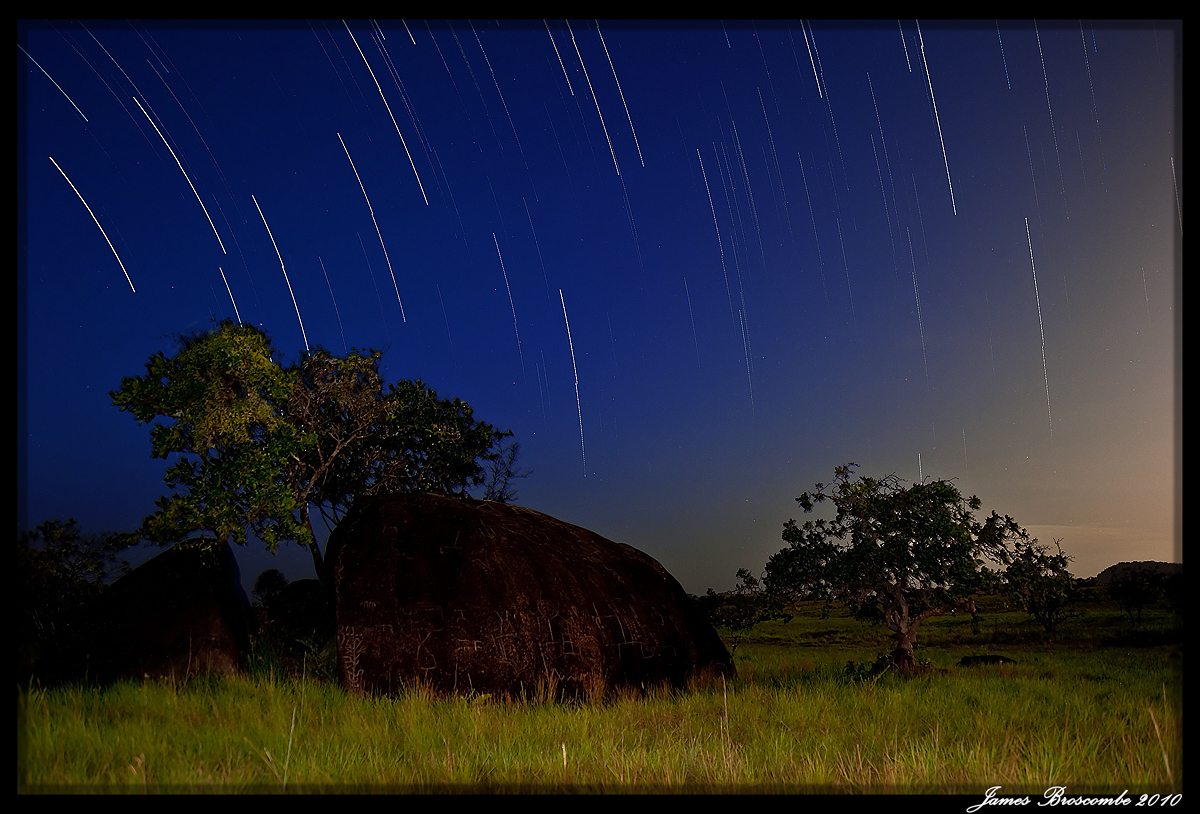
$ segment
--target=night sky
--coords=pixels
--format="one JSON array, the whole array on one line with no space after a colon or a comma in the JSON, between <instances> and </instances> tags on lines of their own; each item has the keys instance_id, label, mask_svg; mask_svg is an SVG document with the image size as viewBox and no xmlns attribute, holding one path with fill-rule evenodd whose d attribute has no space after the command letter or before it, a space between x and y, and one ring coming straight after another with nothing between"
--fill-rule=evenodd
<instances>
[{"instance_id":1,"label":"night sky","mask_svg":"<svg viewBox=\"0 0 1200 814\"><path fill-rule=\"evenodd\" d=\"M1181 23L883 21L879 22L337 21L254 24L54 21L19 25L19 329L18 528L74 516L85 531L130 530L155 507L167 462L150 458L149 429L112 406L109 393L178 335L233 318L265 328L288 363L308 346L381 348L387 380L416 379L471 404L477 418L515 432L525 469L517 502L647 551L694 593L731 588L739 566L757 572L780 546L783 522L803 514L793 499L852 460L873 477L948 478L1046 543L1058 537L1081 577L1121 560L1182 560L1176 500L1181 314ZM310 556L293 545L274 558L251 546L238 551L245 582L272 565L292 579L312 575Z\"/></svg>"}]
</instances>

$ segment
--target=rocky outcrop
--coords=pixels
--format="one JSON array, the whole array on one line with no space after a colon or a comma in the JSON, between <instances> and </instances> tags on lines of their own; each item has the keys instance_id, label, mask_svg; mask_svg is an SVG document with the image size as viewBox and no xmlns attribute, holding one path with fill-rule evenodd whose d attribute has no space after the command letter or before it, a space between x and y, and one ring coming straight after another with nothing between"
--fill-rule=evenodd
<instances>
[{"instance_id":1,"label":"rocky outcrop","mask_svg":"<svg viewBox=\"0 0 1200 814\"><path fill-rule=\"evenodd\" d=\"M80 679L102 682L128 678L182 680L201 673L233 674L244 669L250 650L251 610L240 581L236 560L229 546L186 543L171 547L122 577L101 594L66 638L59 643L58 654L45 665L47 680Z\"/></svg>"},{"instance_id":2,"label":"rocky outcrop","mask_svg":"<svg viewBox=\"0 0 1200 814\"><path fill-rule=\"evenodd\" d=\"M1119 579L1126 574L1140 572L1162 574L1168 576L1182 573L1182 563L1169 563L1157 561L1140 561L1138 562L1123 562L1110 566L1099 573L1094 579L1096 585L1105 585Z\"/></svg>"},{"instance_id":3,"label":"rocky outcrop","mask_svg":"<svg viewBox=\"0 0 1200 814\"><path fill-rule=\"evenodd\" d=\"M617 687L684 686L691 677L706 671L733 673L730 657L722 642L677 582L659 563L641 551L529 509L493 502L466 501L424 494L361 498L331 536L325 558L336 599L339 670L343 687L360 692L394 692L417 682L435 690L550 698L597 696Z\"/></svg>"}]
</instances>

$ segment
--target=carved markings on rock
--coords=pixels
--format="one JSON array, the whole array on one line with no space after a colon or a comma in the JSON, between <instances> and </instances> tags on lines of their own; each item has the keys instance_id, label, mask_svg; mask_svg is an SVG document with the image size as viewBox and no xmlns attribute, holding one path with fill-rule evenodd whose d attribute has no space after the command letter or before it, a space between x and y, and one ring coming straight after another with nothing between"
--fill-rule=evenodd
<instances>
[{"instance_id":1,"label":"carved markings on rock","mask_svg":"<svg viewBox=\"0 0 1200 814\"><path fill-rule=\"evenodd\" d=\"M490 502L470 502L429 495L393 495L361 500L331 537L327 557L335 579L341 672L344 686L355 691L394 692L417 681L442 691L569 695L595 693L621 685L644 686L665 683L682 686L699 670L733 671L728 654L716 633L691 605L680 584L653 559L635 549L529 509Z\"/></svg>"}]
</instances>

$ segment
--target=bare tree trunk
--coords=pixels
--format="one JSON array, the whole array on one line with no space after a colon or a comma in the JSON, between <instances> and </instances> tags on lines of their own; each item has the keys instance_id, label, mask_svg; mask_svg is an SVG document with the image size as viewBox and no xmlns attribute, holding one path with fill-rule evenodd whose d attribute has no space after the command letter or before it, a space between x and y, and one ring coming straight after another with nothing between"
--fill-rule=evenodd
<instances>
[{"instance_id":1,"label":"bare tree trunk","mask_svg":"<svg viewBox=\"0 0 1200 814\"><path fill-rule=\"evenodd\" d=\"M910 628L904 631L897 631L894 638L895 646L891 657L898 671L902 674L912 673L917 667L914 651L914 645L916 638L916 630Z\"/></svg>"},{"instance_id":2,"label":"bare tree trunk","mask_svg":"<svg viewBox=\"0 0 1200 814\"><path fill-rule=\"evenodd\" d=\"M307 504L301 506L301 516L306 528L309 532L311 541L309 547L313 560L317 578L327 589L325 570L322 556L316 541Z\"/></svg>"},{"instance_id":3,"label":"bare tree trunk","mask_svg":"<svg viewBox=\"0 0 1200 814\"><path fill-rule=\"evenodd\" d=\"M913 650L918 624L910 624L908 601L901 589L893 589L891 593L893 601L891 607L885 612L885 623L894 633L895 646L892 655L892 659L898 671L905 674L912 672L917 667Z\"/></svg>"}]
</instances>

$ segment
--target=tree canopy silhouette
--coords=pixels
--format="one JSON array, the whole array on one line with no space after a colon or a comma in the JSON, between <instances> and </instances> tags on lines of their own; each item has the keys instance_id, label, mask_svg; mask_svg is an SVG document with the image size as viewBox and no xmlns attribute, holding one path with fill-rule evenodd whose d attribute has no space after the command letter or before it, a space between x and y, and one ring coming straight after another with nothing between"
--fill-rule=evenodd
<instances>
[{"instance_id":1,"label":"tree canopy silhouette","mask_svg":"<svg viewBox=\"0 0 1200 814\"><path fill-rule=\"evenodd\" d=\"M111 392L114 406L131 413L140 424L155 422L150 432L153 458L175 459L163 478L172 492L157 499L157 511L147 517L135 534L163 545L191 535L244 544L248 529L273 551L281 542L294 541L310 548L319 577L324 577L322 557L313 532L310 510L314 506L329 525L335 524L357 497L382 493L423 491L460 498L487 479L484 466L501 462L501 477L517 477L502 445L512 433L475 420L471 406L458 399L442 399L420 380L402 380L386 387L379 369L381 351L355 349L340 357L316 346L285 368L265 331L227 320L213 328L178 337L178 350L170 358L160 351L149 358L144 376L123 378L120 389Z\"/></svg>"},{"instance_id":2,"label":"tree canopy silhouette","mask_svg":"<svg viewBox=\"0 0 1200 814\"><path fill-rule=\"evenodd\" d=\"M1020 535L1015 538L1012 551L1002 553L1005 588L1011 600L1041 624L1047 635L1053 637L1061 623L1073 615L1069 605L1077 599L1079 593L1075 579L1068 569L1072 558L1062 551L1059 538L1053 541L1057 553L1051 552L1048 546L1039 545L1037 539L1030 540L1027 536Z\"/></svg>"},{"instance_id":3,"label":"tree canopy silhouette","mask_svg":"<svg viewBox=\"0 0 1200 814\"><path fill-rule=\"evenodd\" d=\"M129 540L125 535L110 533L83 535L74 519L63 520L46 520L33 530L18 533L16 553L16 593L20 622L18 636L18 669L27 669L37 660L42 650L76 621L89 603L103 591L107 583L128 571L128 563L119 558L119 553L129 545Z\"/></svg>"},{"instance_id":4,"label":"tree canopy silhouette","mask_svg":"<svg viewBox=\"0 0 1200 814\"><path fill-rule=\"evenodd\" d=\"M997 575L984 566L985 559L1003 563L1009 539L1025 537L1013 518L992 513L982 524L973 515L982 505L978 497L965 498L950 481L941 480L904 485L894 474L881 479L851 476L855 463L837 467L832 485L817 483L814 493L804 493L796 500L808 514L816 504L831 501L837 513L833 520L787 521L782 536L789 545L767 560L764 582L769 594L820 598L845 602L857 618L884 623L893 633L892 662L903 672L916 666L913 648L922 621L956 610L975 612L974 595L997 585Z\"/></svg>"}]
</instances>

